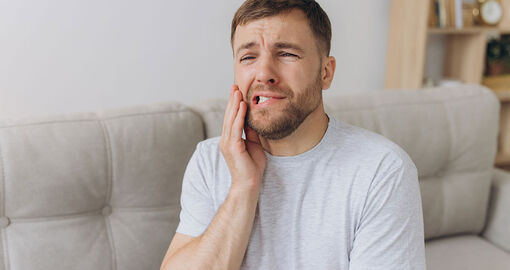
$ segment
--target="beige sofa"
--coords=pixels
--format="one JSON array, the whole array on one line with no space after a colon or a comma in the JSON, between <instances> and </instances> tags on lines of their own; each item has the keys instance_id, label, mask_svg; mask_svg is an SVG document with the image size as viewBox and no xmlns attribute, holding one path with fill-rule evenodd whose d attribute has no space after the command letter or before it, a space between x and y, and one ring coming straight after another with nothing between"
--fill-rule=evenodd
<instances>
[{"instance_id":1,"label":"beige sofa","mask_svg":"<svg viewBox=\"0 0 510 270\"><path fill-rule=\"evenodd\" d=\"M4 120L0 122L0 269L18 270L59 269L120 269L125 270L158 269L179 221L181 180L187 163L198 141L220 134L225 100L204 102L191 108L173 103L150 105L91 113L66 114L57 116ZM493 168L497 141L499 102L488 89L474 85L455 88L397 91L347 92L325 97L327 112L337 119L381 133L404 148L414 161L419 172L424 214L428 269L510 269L510 174Z\"/></svg>"}]
</instances>

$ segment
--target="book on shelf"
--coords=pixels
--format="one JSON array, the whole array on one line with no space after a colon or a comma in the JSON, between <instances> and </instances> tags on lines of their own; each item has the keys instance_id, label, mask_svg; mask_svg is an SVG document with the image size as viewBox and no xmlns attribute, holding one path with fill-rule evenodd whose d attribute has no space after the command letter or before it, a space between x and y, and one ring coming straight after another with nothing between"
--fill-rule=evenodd
<instances>
[{"instance_id":1,"label":"book on shelf","mask_svg":"<svg viewBox=\"0 0 510 270\"><path fill-rule=\"evenodd\" d=\"M464 23L463 16L463 0L430 0L429 23L429 27L435 27L442 28L447 27L462 28Z\"/></svg>"},{"instance_id":2,"label":"book on shelf","mask_svg":"<svg viewBox=\"0 0 510 270\"><path fill-rule=\"evenodd\" d=\"M463 0L455 0L455 7L454 5L455 11L455 22L456 28L462 28L464 27L463 23L464 23L463 13L464 15L463 8Z\"/></svg>"}]
</instances>

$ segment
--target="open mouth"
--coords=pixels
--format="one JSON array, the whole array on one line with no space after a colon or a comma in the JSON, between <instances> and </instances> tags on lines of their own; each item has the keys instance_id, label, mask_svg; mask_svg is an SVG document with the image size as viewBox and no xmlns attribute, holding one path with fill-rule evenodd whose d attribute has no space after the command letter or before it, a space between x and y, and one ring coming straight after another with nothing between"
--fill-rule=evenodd
<instances>
[{"instance_id":1,"label":"open mouth","mask_svg":"<svg viewBox=\"0 0 510 270\"><path fill-rule=\"evenodd\" d=\"M277 102L285 98L281 96L275 96L277 95L272 96L266 95L255 95L252 100L252 104L256 106L268 106Z\"/></svg>"},{"instance_id":2,"label":"open mouth","mask_svg":"<svg viewBox=\"0 0 510 270\"><path fill-rule=\"evenodd\" d=\"M262 104L267 101L271 99L272 99L272 97L258 96L256 98L256 104Z\"/></svg>"}]
</instances>

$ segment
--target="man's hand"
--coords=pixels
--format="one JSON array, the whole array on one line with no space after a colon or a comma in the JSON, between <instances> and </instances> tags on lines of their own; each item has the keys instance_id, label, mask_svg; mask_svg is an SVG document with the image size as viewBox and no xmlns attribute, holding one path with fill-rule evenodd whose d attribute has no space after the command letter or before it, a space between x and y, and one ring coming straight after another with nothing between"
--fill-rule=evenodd
<instances>
[{"instance_id":1,"label":"man's hand","mask_svg":"<svg viewBox=\"0 0 510 270\"><path fill-rule=\"evenodd\" d=\"M242 139L242 135L248 105L242 99L242 95L237 86L233 85L225 114L222 135L220 141L220 149L229 168L232 178L231 190L205 232L192 240L187 239L183 240L183 236L177 234L172 242L173 246L179 246L179 248L171 248L170 247L160 269L240 269L249 241L254 222L263 173L266 165L266 157L257 134L253 130L246 128L247 141ZM194 179L200 182L204 179Z\"/></svg>"},{"instance_id":2,"label":"man's hand","mask_svg":"<svg viewBox=\"0 0 510 270\"><path fill-rule=\"evenodd\" d=\"M266 158L257 133L245 125L245 118L247 110L247 104L242 99L242 95L237 85L233 85L231 89L229 101L225 113L221 138L220 141L220 149L229 168L232 178L232 184L231 189L251 190L255 189L259 192L263 174L266 164ZM243 128L245 128L246 140L242 139Z\"/></svg>"}]
</instances>

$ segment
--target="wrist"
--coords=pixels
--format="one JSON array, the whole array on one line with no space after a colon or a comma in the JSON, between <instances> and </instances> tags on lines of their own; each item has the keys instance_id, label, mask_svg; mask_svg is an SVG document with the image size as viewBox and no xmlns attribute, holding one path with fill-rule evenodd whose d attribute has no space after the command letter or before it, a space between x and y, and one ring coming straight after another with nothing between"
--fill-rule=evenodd
<instances>
[{"instance_id":1,"label":"wrist","mask_svg":"<svg viewBox=\"0 0 510 270\"><path fill-rule=\"evenodd\" d=\"M231 196L240 197L240 198L257 199L259 195L261 186L259 185L261 184L242 184L244 185L238 184L232 184L230 191Z\"/></svg>"}]
</instances>

